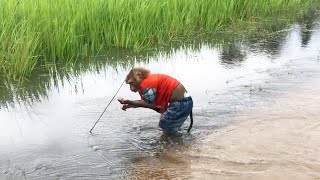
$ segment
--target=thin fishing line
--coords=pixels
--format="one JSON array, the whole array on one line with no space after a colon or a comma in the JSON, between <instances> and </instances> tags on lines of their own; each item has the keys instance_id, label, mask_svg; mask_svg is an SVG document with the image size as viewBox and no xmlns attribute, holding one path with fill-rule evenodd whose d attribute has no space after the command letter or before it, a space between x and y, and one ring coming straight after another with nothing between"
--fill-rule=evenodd
<instances>
[{"instance_id":1,"label":"thin fishing line","mask_svg":"<svg viewBox=\"0 0 320 180\"><path fill-rule=\"evenodd\" d=\"M96 125L103 115L104 113L107 109L113 100L120 90L123 85L125 81L123 81L121 85L110 101L102 113L98 119L95 123L93 127L91 128L90 133L92 133L92 131Z\"/></svg>"},{"instance_id":2,"label":"thin fishing line","mask_svg":"<svg viewBox=\"0 0 320 180\"><path fill-rule=\"evenodd\" d=\"M119 88L110 101L100 116L93 126L90 131L91 134L92 132L92 131L103 115L104 113L107 109L113 100L120 90L123 85L125 81L126 80L124 80ZM131 71L133 69L134 65L135 64L133 64L130 70Z\"/></svg>"},{"instance_id":3,"label":"thin fishing line","mask_svg":"<svg viewBox=\"0 0 320 180\"><path fill-rule=\"evenodd\" d=\"M104 108L104 109L100 116L96 122L92 127L90 131L91 134L92 132L92 131L99 121L104 113L105 111L106 113L106 111L110 105L113 100L119 92L125 81L126 80L124 80L119 88L110 101L106 108ZM133 69L134 65L135 64L133 64L130 71Z\"/></svg>"}]
</instances>

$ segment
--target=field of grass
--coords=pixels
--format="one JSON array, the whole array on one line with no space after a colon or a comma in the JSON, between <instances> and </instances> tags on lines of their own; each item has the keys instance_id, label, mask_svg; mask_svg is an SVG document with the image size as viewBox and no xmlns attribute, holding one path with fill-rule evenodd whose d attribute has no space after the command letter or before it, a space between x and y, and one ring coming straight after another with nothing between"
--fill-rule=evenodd
<instances>
[{"instance_id":1,"label":"field of grass","mask_svg":"<svg viewBox=\"0 0 320 180\"><path fill-rule=\"evenodd\" d=\"M301 9L306 8L319 1L315 0L208 0L164 0L158 1L148 0L56 0L0 0L0 78L19 79L30 75L37 69L46 69L58 63L69 65L82 58L104 52L110 47L127 48L136 51L168 43L173 40L182 37L194 37L199 34L210 33L226 28L234 23L263 17L289 11L299 13Z\"/></svg>"}]
</instances>

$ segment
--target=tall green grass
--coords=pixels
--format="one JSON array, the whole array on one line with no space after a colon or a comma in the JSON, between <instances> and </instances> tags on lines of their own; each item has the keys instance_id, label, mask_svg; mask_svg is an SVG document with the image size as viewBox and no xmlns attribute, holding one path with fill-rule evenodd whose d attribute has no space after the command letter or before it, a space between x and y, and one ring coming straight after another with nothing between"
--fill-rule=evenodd
<instances>
[{"instance_id":1,"label":"tall green grass","mask_svg":"<svg viewBox=\"0 0 320 180\"><path fill-rule=\"evenodd\" d=\"M211 33L237 21L242 21L253 18L266 16L288 10L298 12L300 6L309 6L317 0L199 0L94 0L0 0L0 76L16 79L30 75L35 69L47 67L51 64L62 63L71 63L80 58L98 53L112 47L127 48L138 51L144 48L167 43L174 39L181 37L191 37L197 34L206 33Z\"/></svg>"}]
</instances>

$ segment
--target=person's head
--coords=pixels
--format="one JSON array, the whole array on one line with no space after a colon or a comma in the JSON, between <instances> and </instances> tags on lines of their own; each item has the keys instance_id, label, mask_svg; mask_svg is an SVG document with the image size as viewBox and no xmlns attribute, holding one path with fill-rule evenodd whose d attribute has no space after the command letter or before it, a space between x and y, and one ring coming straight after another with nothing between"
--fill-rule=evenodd
<instances>
[{"instance_id":1,"label":"person's head","mask_svg":"<svg viewBox=\"0 0 320 180\"><path fill-rule=\"evenodd\" d=\"M137 92L139 90L140 86L141 83L143 79L147 78L150 73L151 72L147 69L142 67L138 67L131 69L127 76L125 80L126 83L130 85L130 90L134 92Z\"/></svg>"}]
</instances>

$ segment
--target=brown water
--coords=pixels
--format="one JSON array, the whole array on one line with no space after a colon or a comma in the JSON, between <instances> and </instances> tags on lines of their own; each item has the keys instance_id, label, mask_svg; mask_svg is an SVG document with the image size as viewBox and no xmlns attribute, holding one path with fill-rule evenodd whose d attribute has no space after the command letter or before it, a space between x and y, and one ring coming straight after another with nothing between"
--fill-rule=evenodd
<instances>
[{"instance_id":1,"label":"brown water","mask_svg":"<svg viewBox=\"0 0 320 180\"><path fill-rule=\"evenodd\" d=\"M159 115L151 111L143 109L136 109L123 112L117 102L113 101L91 135L89 131L122 82L128 70L119 65L113 66L105 66L65 78L44 80L36 80L17 91L13 91L4 84L1 89L0 120L0 179L216 179L320 179L319 133L320 123L319 103L320 91L320 33L319 22L310 24L310 29L302 31L298 24L293 25L291 29L282 32L281 36L266 40L244 40L217 46L202 44L198 47L183 47L167 52L160 53L136 64L146 66L154 72L166 73L178 78L188 89L194 100L194 126L190 134L185 133L190 120L183 126L181 137L163 139L157 126ZM128 86L124 86L118 94L128 98L139 98L130 92Z\"/></svg>"},{"instance_id":2,"label":"brown water","mask_svg":"<svg viewBox=\"0 0 320 180\"><path fill-rule=\"evenodd\" d=\"M276 99L272 105L254 110L254 111L240 113L235 116L236 123L209 136L202 141L199 146L200 151L191 153L192 168L194 177L229 177L245 179L251 178L276 179L320 179L320 110L320 78L306 83L300 84L300 87L292 90L287 94Z\"/></svg>"}]
</instances>

